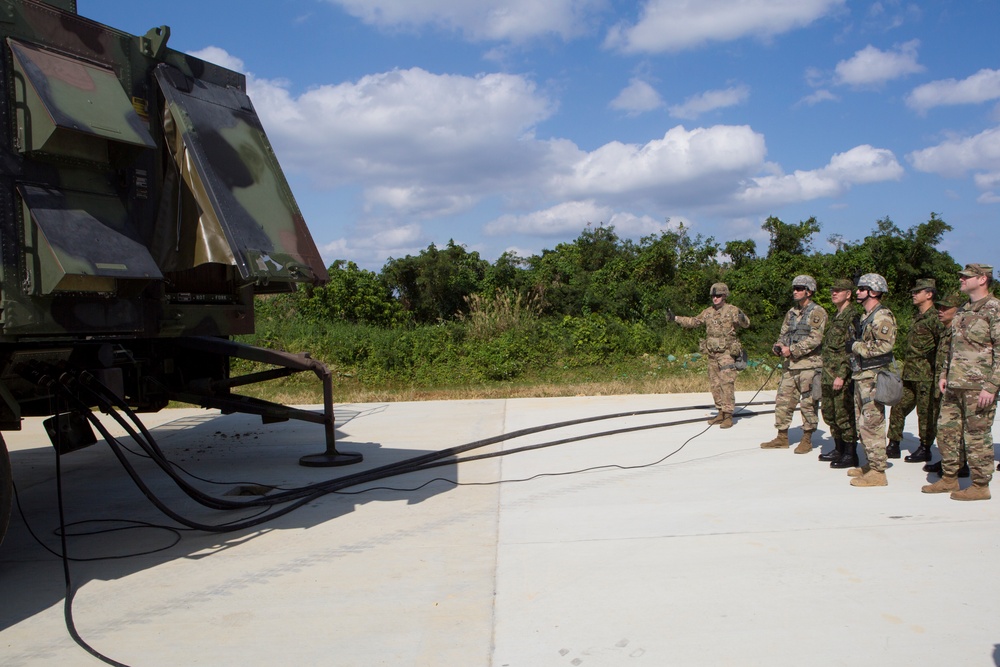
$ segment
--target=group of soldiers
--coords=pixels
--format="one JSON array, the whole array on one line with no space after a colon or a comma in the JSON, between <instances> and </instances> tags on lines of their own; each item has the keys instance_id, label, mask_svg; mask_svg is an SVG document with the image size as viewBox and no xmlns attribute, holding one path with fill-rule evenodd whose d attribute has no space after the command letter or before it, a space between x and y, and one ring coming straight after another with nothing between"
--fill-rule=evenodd
<instances>
[{"instance_id":1,"label":"group of soldiers","mask_svg":"<svg viewBox=\"0 0 1000 667\"><path fill-rule=\"evenodd\" d=\"M906 416L916 409L920 444L904 461L925 463L924 471L941 475L938 480L921 488L925 494L948 493L955 500L987 500L994 466L992 429L1000 380L1000 300L992 295L993 266L969 263L959 272L960 292L939 296L934 279L919 280L910 293L917 312L907 333L901 372L894 379L885 373L896 366L893 353L898 331L896 317L882 302L888 291L887 280L876 272L863 275L855 284L843 278L831 286L832 316L812 299L818 288L813 276L797 275L792 282L793 307L788 310L772 352L782 359L783 372L776 396L775 419L776 437L759 445L765 449L788 449L791 445L787 434L797 407L802 419L802 436L793 452L800 455L813 451L812 437L818 426L820 408L835 446L818 457L833 468L846 468L852 487L886 486L888 459L901 457L900 443ZM705 326L706 334L699 347L707 359L709 380L717 412L708 423L724 428L733 427L735 379L747 362L737 332L750 326L749 318L737 307L728 303L729 289L724 283L715 283L710 290L712 305L695 317L676 316L669 310L666 318L686 328ZM887 387L901 380L901 396L891 408L887 428L885 412ZM935 437L941 454L940 462L930 464ZM860 465L857 442L861 441L868 463ZM961 490L958 477L971 477L971 485Z\"/></svg>"}]
</instances>

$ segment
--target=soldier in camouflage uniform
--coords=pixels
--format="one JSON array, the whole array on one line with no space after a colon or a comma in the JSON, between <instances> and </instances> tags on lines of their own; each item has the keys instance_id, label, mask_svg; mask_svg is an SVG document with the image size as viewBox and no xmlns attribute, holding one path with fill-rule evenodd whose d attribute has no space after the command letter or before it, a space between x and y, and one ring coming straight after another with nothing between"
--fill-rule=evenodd
<instances>
[{"instance_id":1,"label":"soldier in camouflage uniform","mask_svg":"<svg viewBox=\"0 0 1000 667\"><path fill-rule=\"evenodd\" d=\"M848 278L835 281L831 291L831 300L837 310L827 328L822 347L822 393L821 406L823 418L828 426L835 445L834 450L819 456L819 461L829 461L832 468L847 468L858 466L857 445L857 436L848 345L858 325L860 319L852 298L854 285Z\"/></svg>"},{"instance_id":2,"label":"soldier in camouflage uniform","mask_svg":"<svg viewBox=\"0 0 1000 667\"><path fill-rule=\"evenodd\" d=\"M902 370L903 390L901 401L891 408L889 420L887 458L899 458L903 429L907 415L916 407L920 442L918 449L905 458L905 462L925 462L931 459L930 449L936 436L939 402L935 394L936 376L934 370L935 359L943 328L934 305L936 287L934 279L919 279L911 292L913 304L917 307L918 313L914 318L907 336Z\"/></svg>"},{"instance_id":3,"label":"soldier in camouflage uniform","mask_svg":"<svg viewBox=\"0 0 1000 667\"><path fill-rule=\"evenodd\" d=\"M951 324L959 308L968 301L967 296L959 292L945 296L935 302L939 320L942 327L942 334L936 354L935 369L940 369L944 368L950 348L951 335L952 331ZM958 478L968 478L970 473L966 459L964 441L962 441L960 449L960 456L961 466L958 473ZM942 474L941 460L936 462L926 464L923 468L924 472ZM940 406L941 391L935 380L934 392L939 406Z\"/></svg>"},{"instance_id":4,"label":"soldier in camouflage uniform","mask_svg":"<svg viewBox=\"0 0 1000 667\"><path fill-rule=\"evenodd\" d=\"M685 328L706 326L706 337L700 341L699 348L706 357L711 391L718 412L708 423L719 424L720 428L730 428L735 407L735 380L739 370L736 363L743 360L743 350L737 335L737 328L749 328L750 320L741 309L726 302L729 294L729 287L723 283L716 283L709 289L713 305L694 317L676 316L668 309L667 318Z\"/></svg>"},{"instance_id":5,"label":"soldier in camouflage uniform","mask_svg":"<svg viewBox=\"0 0 1000 667\"><path fill-rule=\"evenodd\" d=\"M981 264L968 264L959 274L961 291L969 295L971 301L959 309L953 321L948 353L944 365L939 371L939 388L942 393L939 433L939 446L942 456L942 478L935 483L921 488L924 493L951 492L951 498L958 500L986 500L990 498L989 484L993 474L993 452L992 427L996 410L996 396L1000 383L1000 300L990 294L993 266ZM960 491L957 476L963 434L973 485Z\"/></svg>"},{"instance_id":6,"label":"soldier in camouflage uniform","mask_svg":"<svg viewBox=\"0 0 1000 667\"><path fill-rule=\"evenodd\" d=\"M879 369L893 362L892 350L895 343L897 328L895 317L889 309L881 304L881 300L888 290L886 279L878 274L870 273L862 276L857 283L857 301L863 306L865 313L856 339L852 344L852 372L854 380L856 421L858 430L868 461L867 466L850 468L847 474L852 477L851 485L860 487L887 486L885 471L887 466L885 419L885 406L875 400L876 378Z\"/></svg>"},{"instance_id":7,"label":"soldier in camouflage uniform","mask_svg":"<svg viewBox=\"0 0 1000 667\"><path fill-rule=\"evenodd\" d=\"M823 362L821 353L824 332L828 316L826 310L811 300L817 288L815 280L809 275L799 275L792 280L794 305L787 313L781 328L778 341L773 348L774 352L782 357L785 368L776 394L775 425L778 432L775 438L760 445L764 449L789 448L788 431L796 406L800 406L802 422L802 437L794 452L798 454L808 453L812 450L811 437L818 424L816 403Z\"/></svg>"}]
</instances>

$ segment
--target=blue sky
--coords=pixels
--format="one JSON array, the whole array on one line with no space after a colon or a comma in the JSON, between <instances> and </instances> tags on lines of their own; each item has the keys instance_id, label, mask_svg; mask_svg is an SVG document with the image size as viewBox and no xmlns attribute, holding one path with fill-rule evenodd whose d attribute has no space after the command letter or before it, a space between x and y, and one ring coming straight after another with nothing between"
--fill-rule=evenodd
<instances>
[{"instance_id":1,"label":"blue sky","mask_svg":"<svg viewBox=\"0 0 1000 667\"><path fill-rule=\"evenodd\" d=\"M492 261L507 249L526 256L576 237L587 224L613 224L621 236L635 238L684 224L694 233L725 240L751 238L766 252L767 238L759 226L771 214L791 224L815 215L822 228L813 245L823 251L831 234L860 241L887 215L903 230L927 220L932 210L954 227L941 244L958 261L1000 263L1000 152L1000 2L989 0L919 2L818 0L277 0L265 3L214 0L129 3L79 0L80 14L138 35L163 23L171 27L170 46L248 73L248 89L326 263L342 257L377 271L391 255L397 258L451 238Z\"/></svg>"}]
</instances>

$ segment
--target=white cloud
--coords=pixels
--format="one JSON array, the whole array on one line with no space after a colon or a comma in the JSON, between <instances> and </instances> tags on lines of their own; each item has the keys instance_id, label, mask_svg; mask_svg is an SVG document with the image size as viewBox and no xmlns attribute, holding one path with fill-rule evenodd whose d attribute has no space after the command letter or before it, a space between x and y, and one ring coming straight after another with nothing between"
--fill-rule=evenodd
<instances>
[{"instance_id":1,"label":"white cloud","mask_svg":"<svg viewBox=\"0 0 1000 667\"><path fill-rule=\"evenodd\" d=\"M830 101L838 101L840 97L825 89L820 89L801 99L796 105L800 105L804 104L808 106L813 106L820 103Z\"/></svg>"},{"instance_id":2,"label":"white cloud","mask_svg":"<svg viewBox=\"0 0 1000 667\"><path fill-rule=\"evenodd\" d=\"M357 234L349 238L341 238L325 244L318 248L327 265L338 259L348 258L365 268L376 270L382 266L387 257L401 257L411 254L416 254L425 247L421 226L417 223L398 226L390 226L379 229L366 229L364 234Z\"/></svg>"},{"instance_id":3,"label":"white cloud","mask_svg":"<svg viewBox=\"0 0 1000 667\"><path fill-rule=\"evenodd\" d=\"M656 109L663 105L662 98L651 85L641 79L633 78L629 83L610 104L611 108L624 111L631 115L635 115Z\"/></svg>"},{"instance_id":4,"label":"white cloud","mask_svg":"<svg viewBox=\"0 0 1000 667\"><path fill-rule=\"evenodd\" d=\"M618 235L626 237L639 237L660 232L677 225L647 216L638 216L629 212L615 212L612 207L598 204L593 200L563 202L546 209L518 215L504 215L488 223L483 229L486 234L492 236L515 234L546 237L553 237L577 233L588 224L597 225L614 226Z\"/></svg>"},{"instance_id":5,"label":"white cloud","mask_svg":"<svg viewBox=\"0 0 1000 667\"><path fill-rule=\"evenodd\" d=\"M286 170L307 174L318 188L331 188L358 181L370 189L369 202L387 204L396 209L406 208L405 198L410 194L413 208L431 212L427 202L440 198L448 209L472 191L495 188L533 169L552 150L546 143L535 140L531 134L535 125L552 114L556 106L523 77L506 74L485 74L474 77L434 74L418 68L368 75L357 81L317 87L293 98L284 84L254 79L249 84L255 105Z\"/></svg>"},{"instance_id":6,"label":"white cloud","mask_svg":"<svg viewBox=\"0 0 1000 667\"><path fill-rule=\"evenodd\" d=\"M843 153L835 154L827 165L821 169L804 171L798 170L791 174L780 174L758 177L750 180L743 191L735 198L739 203L754 205L764 208L785 204L841 195L853 185L900 179L904 170L890 150L861 145Z\"/></svg>"},{"instance_id":7,"label":"white cloud","mask_svg":"<svg viewBox=\"0 0 1000 667\"><path fill-rule=\"evenodd\" d=\"M697 200L730 188L733 182L756 171L763 161L766 150L763 136L746 126L719 126L687 130L681 125L667 131L663 138L642 145L611 142L589 153L579 151L564 171L553 176L549 187L553 194L574 199L595 196L632 198L640 196L663 203Z\"/></svg>"},{"instance_id":8,"label":"white cloud","mask_svg":"<svg viewBox=\"0 0 1000 667\"><path fill-rule=\"evenodd\" d=\"M835 80L839 84L857 87L868 86L876 86L892 80L923 71L925 68L917 62L917 50L920 40L911 40L889 51L882 51L870 45L856 52L852 58L839 62L835 69Z\"/></svg>"},{"instance_id":9,"label":"white cloud","mask_svg":"<svg viewBox=\"0 0 1000 667\"><path fill-rule=\"evenodd\" d=\"M222 48L214 46L209 46L197 51L188 52L195 57L215 64L237 72L246 73L245 64L243 60L230 54Z\"/></svg>"},{"instance_id":10,"label":"white cloud","mask_svg":"<svg viewBox=\"0 0 1000 667\"><path fill-rule=\"evenodd\" d=\"M643 52L658 53L693 48L708 42L730 41L749 36L766 38L805 26L845 6L845 0L647 0L643 5L639 21L633 25L622 23L610 30L605 41L606 46L631 53Z\"/></svg>"},{"instance_id":11,"label":"white cloud","mask_svg":"<svg viewBox=\"0 0 1000 667\"><path fill-rule=\"evenodd\" d=\"M957 80L953 78L935 81L917 87L907 96L906 104L921 113L938 106L970 104L975 104L1000 99L1000 70L984 69L962 80Z\"/></svg>"},{"instance_id":12,"label":"white cloud","mask_svg":"<svg viewBox=\"0 0 1000 667\"><path fill-rule=\"evenodd\" d=\"M970 171L982 171L991 172L1000 170L1000 127L995 127L970 137L949 139L937 145L909 153L908 158L917 170L933 173L948 177L959 177Z\"/></svg>"},{"instance_id":13,"label":"white cloud","mask_svg":"<svg viewBox=\"0 0 1000 667\"><path fill-rule=\"evenodd\" d=\"M501 40L520 41L545 35L556 35L564 39L569 39L585 33L593 16L605 6L603 0L327 0L363 22L383 28L417 28L426 25L459 32L471 40Z\"/></svg>"},{"instance_id":14,"label":"white cloud","mask_svg":"<svg viewBox=\"0 0 1000 667\"><path fill-rule=\"evenodd\" d=\"M750 90L745 84L724 89L706 91L688 98L681 105L674 105L668 108L672 117L684 119L695 119L704 113L717 109L738 105L743 103L749 98Z\"/></svg>"}]
</instances>

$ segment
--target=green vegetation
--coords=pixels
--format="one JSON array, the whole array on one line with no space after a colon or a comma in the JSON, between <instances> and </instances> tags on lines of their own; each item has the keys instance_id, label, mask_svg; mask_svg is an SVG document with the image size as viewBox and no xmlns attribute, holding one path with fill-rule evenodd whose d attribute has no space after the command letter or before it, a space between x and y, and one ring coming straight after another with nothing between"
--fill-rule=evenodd
<instances>
[{"instance_id":1,"label":"green vegetation","mask_svg":"<svg viewBox=\"0 0 1000 667\"><path fill-rule=\"evenodd\" d=\"M831 235L832 252L817 253L811 241L821 228L815 217L792 225L771 216L762 227L771 236L767 254L759 257L753 240L729 240L722 246L712 238L692 237L685 227L633 241L619 238L611 226L587 226L577 239L526 259L507 252L492 264L450 240L442 250L432 244L417 255L389 260L378 274L341 259L332 264L328 285L260 299L257 309L257 333L243 340L252 344L295 352L307 351L333 368L338 401L451 396L482 396L706 390L704 363L696 352L700 330L684 330L665 321L665 310L693 316L707 306L709 285L723 280L731 287L730 301L747 311L753 326L741 337L750 354L752 368L741 375L740 388L758 388L770 371L769 351L791 302L791 278L804 272L814 276L821 287L815 300L830 309L828 286L837 278L876 272L885 276L891 289L887 301L905 331L914 314L908 291L918 278L935 277L942 292L957 289L958 263L936 247L951 227L933 213L928 221L903 231L885 217L865 239L853 243ZM287 402L317 402L321 393L314 378L296 377L262 387L259 394ZM251 371L251 365L239 365L235 372Z\"/></svg>"}]
</instances>

